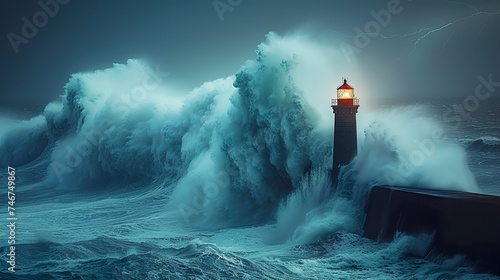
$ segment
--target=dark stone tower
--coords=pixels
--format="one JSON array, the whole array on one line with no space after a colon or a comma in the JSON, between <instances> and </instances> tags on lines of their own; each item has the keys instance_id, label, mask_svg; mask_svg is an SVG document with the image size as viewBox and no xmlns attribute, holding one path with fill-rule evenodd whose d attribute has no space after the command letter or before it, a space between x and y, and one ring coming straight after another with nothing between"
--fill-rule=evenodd
<instances>
[{"instance_id":1,"label":"dark stone tower","mask_svg":"<svg viewBox=\"0 0 500 280\"><path fill-rule=\"evenodd\" d=\"M341 165L345 165L349 163L357 153L356 115L359 107L359 99L354 94L354 88L347 84L347 80L343 79L344 83L337 88L337 98L331 100L331 106L335 115L334 128L333 159L333 180L335 184L337 181Z\"/></svg>"}]
</instances>

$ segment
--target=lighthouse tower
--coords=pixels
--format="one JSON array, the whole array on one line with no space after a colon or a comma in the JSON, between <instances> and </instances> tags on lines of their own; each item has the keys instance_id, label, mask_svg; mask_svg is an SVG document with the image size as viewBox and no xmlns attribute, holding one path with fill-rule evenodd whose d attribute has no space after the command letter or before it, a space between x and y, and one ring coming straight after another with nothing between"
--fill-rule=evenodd
<instances>
[{"instance_id":1,"label":"lighthouse tower","mask_svg":"<svg viewBox=\"0 0 500 280\"><path fill-rule=\"evenodd\" d=\"M357 153L356 115L359 107L359 99L354 94L354 88L347 84L347 80L345 78L342 85L337 88L337 94L336 99L331 99L331 106L335 115L334 128L333 159L333 179L335 183L337 181L341 165L347 165Z\"/></svg>"}]
</instances>

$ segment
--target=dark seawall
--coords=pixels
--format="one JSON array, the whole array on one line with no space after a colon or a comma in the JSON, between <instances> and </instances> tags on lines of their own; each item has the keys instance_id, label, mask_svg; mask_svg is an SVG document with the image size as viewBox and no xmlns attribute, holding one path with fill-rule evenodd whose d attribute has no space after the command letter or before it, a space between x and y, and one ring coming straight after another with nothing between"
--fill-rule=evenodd
<instances>
[{"instance_id":1,"label":"dark seawall","mask_svg":"<svg viewBox=\"0 0 500 280\"><path fill-rule=\"evenodd\" d=\"M364 236L382 242L387 242L392 240L396 232L402 232L410 234L434 233L433 250L449 255L456 254L467 254L472 260L477 261L477 265L480 270L500 274L500 197L488 195L455 191L444 191L405 187L383 186L374 186L371 191L365 207L366 215L364 226Z\"/></svg>"}]
</instances>

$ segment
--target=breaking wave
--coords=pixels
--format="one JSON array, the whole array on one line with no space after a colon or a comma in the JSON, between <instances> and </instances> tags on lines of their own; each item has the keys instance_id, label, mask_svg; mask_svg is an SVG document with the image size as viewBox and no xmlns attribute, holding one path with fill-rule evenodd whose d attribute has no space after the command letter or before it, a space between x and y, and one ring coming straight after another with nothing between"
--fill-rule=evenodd
<instances>
[{"instance_id":1,"label":"breaking wave","mask_svg":"<svg viewBox=\"0 0 500 280\"><path fill-rule=\"evenodd\" d=\"M360 153L343 171L336 194L331 188L332 184L329 172L332 160L332 115L328 100L337 83L331 77L341 77L347 71L355 72L355 67L339 69L332 67L342 54L297 35L283 38L271 33L257 49L257 59L246 62L236 75L206 83L185 95L171 90L165 74L139 60L130 60L125 64L116 64L110 69L72 75L59 101L49 104L41 115L30 120L16 123L16 128L2 130L0 137L1 166L28 164L41 155L48 169L43 187L61 190L84 190L90 188L104 191L111 185L125 186L129 183L143 181L164 182L169 198L168 207L180 217L202 227L213 228L264 223L275 219L280 237L276 242L291 239L306 243L331 230L358 231L363 197L374 184L418 185L446 189L477 190L474 179L466 164L466 153L460 146L433 136L442 127L428 116L424 108L412 107L390 110L376 115L360 110L360 117L372 123L359 134Z\"/></svg>"}]
</instances>

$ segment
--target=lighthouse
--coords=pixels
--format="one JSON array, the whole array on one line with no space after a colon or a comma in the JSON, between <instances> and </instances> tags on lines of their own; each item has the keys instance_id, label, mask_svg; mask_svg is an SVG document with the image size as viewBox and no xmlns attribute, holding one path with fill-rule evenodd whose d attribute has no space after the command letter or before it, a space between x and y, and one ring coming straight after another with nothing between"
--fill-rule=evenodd
<instances>
[{"instance_id":1,"label":"lighthouse","mask_svg":"<svg viewBox=\"0 0 500 280\"><path fill-rule=\"evenodd\" d=\"M337 88L337 97L331 100L331 105L334 115L334 131L333 154L333 182L337 181L340 169L340 166L348 164L357 153L356 115L359 107L359 99L354 94L354 88L348 84L345 78L342 85Z\"/></svg>"}]
</instances>

